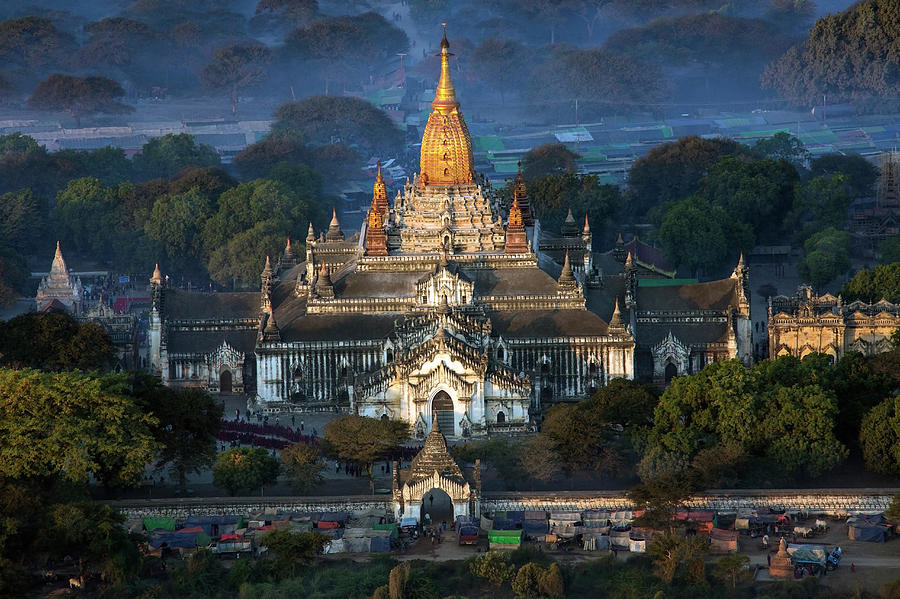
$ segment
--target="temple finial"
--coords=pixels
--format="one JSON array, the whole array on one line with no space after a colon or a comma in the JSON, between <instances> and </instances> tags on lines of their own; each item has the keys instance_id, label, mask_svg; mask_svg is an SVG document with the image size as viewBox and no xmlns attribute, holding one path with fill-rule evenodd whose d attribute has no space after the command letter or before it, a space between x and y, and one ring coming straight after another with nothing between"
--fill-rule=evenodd
<instances>
[{"instance_id":1,"label":"temple finial","mask_svg":"<svg viewBox=\"0 0 900 599\"><path fill-rule=\"evenodd\" d=\"M456 98L455 91L450 75L449 58L453 54L449 52L449 42L446 36L446 25L444 22L444 33L440 44L441 70L440 76L434 99L431 105L433 109L445 114L449 113L455 110L459 107L459 103Z\"/></svg>"},{"instance_id":2,"label":"temple finial","mask_svg":"<svg viewBox=\"0 0 900 599\"><path fill-rule=\"evenodd\" d=\"M162 283L162 277L158 262L157 262L150 280L151 283L158 284Z\"/></svg>"}]
</instances>

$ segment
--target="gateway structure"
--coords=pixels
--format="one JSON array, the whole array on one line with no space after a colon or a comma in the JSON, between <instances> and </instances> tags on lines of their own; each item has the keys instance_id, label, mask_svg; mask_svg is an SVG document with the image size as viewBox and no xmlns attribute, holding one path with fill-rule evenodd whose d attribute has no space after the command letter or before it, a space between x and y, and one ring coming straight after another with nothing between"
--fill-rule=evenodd
<instances>
[{"instance_id":1,"label":"gateway structure","mask_svg":"<svg viewBox=\"0 0 900 599\"><path fill-rule=\"evenodd\" d=\"M266 262L259 293L191 293L166 287L158 270L151 279L150 362L168 384L201 386L213 391L246 393L261 405L344 410L368 416L406 421L421 439L428 435L435 421L448 438L524 429L550 403L583 398L615 377L633 378L637 374L660 381L693 371L711 360L750 355L748 274L742 263L730 279L697 285L642 287L643 268L626 251L594 257L589 223L579 226L571 214L558 235L543 234L530 209L524 182L518 176L510 206L501 205L486 182L474 173L472 144L451 79L449 44L445 36L441 43L441 73L421 147L420 173L406 182L391 204L379 169L368 214L359 234L346 238L335 213L327 231L317 236L311 224L303 255L296 255L289 241L278 263Z\"/></svg>"}]
</instances>

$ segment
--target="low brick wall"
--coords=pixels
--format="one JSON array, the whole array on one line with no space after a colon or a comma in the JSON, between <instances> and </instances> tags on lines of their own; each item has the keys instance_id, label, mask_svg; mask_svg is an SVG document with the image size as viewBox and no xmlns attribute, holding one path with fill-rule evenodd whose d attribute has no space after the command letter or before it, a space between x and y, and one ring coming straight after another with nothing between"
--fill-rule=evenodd
<instances>
[{"instance_id":1,"label":"low brick wall","mask_svg":"<svg viewBox=\"0 0 900 599\"><path fill-rule=\"evenodd\" d=\"M893 495L900 493L900 489L832 489L806 490L713 490L695 496L685 504L689 508L714 510L724 513L735 513L742 510L766 510L770 508L819 512L830 515L843 515L854 512L884 511L890 503ZM627 509L633 507L623 491L605 492L570 492L486 493L481 502L482 512L500 510L548 510Z\"/></svg>"},{"instance_id":2,"label":"low brick wall","mask_svg":"<svg viewBox=\"0 0 900 599\"><path fill-rule=\"evenodd\" d=\"M260 513L347 512L356 515L372 512L394 513L391 496L381 496L205 498L116 501L103 501L129 517L164 516L184 518L190 515L211 515ZM882 512L889 506L893 495L900 493L900 489L823 489L819 490L714 490L695 496L685 504L688 508L715 510L721 513L735 513L742 510L758 510L779 509L798 510L837 516L858 512ZM629 509L633 507L625 495L626 491L607 491L603 492L567 492L485 493L481 501L481 512L518 510L573 511L589 509Z\"/></svg>"},{"instance_id":3,"label":"low brick wall","mask_svg":"<svg viewBox=\"0 0 900 599\"><path fill-rule=\"evenodd\" d=\"M109 501L101 502L113 507L128 517L132 518L154 516L163 516L183 519L191 515L247 515L266 512L273 513L346 512L353 514L393 512L393 504L390 496L345 496L343 497L271 497L199 498L120 501Z\"/></svg>"}]
</instances>

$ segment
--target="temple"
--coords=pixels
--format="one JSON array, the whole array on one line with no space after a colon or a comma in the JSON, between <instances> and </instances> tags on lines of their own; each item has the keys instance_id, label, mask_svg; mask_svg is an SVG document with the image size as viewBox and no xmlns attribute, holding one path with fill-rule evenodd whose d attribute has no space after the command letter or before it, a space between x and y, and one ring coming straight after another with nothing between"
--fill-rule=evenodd
<instances>
[{"instance_id":1,"label":"temple","mask_svg":"<svg viewBox=\"0 0 900 599\"><path fill-rule=\"evenodd\" d=\"M368 214L358 234L345 236L336 213L324 235L310 225L303 253L287 245L281 259L267 261L260 278L260 291L208 294L169 288L157 271L151 280L150 363L168 385L201 387L219 393L243 393L262 409L335 410L407 422L415 436L425 440L437 426L448 439L526 430L554 403L583 399L612 379L641 377L663 384L674 376L692 373L711 361L734 357L750 360L749 273L741 260L732 277L707 283L682 284L666 268L653 266L630 255L595 254L590 223L570 213L560 232L543 231L532 211L523 177L516 177L512 202L506 206L474 170L471 141L451 77L449 43L445 35L440 44L441 71L432 110L423 133L419 173L404 183L391 202L379 169Z\"/></svg>"},{"instance_id":2,"label":"temple","mask_svg":"<svg viewBox=\"0 0 900 599\"><path fill-rule=\"evenodd\" d=\"M59 241L57 241L55 253L49 274L42 278L39 284L35 300L37 311L47 311L53 309L64 311L74 316L80 315L83 299L83 287L80 280L70 274L63 256Z\"/></svg>"},{"instance_id":3,"label":"temple","mask_svg":"<svg viewBox=\"0 0 900 599\"><path fill-rule=\"evenodd\" d=\"M772 359L786 354L801 358L811 353L827 354L837 361L849 352L855 351L867 356L892 350L891 336L900 326L900 304L890 303L884 299L871 304L859 301L844 303L841 297L829 294L815 295L809 286L801 286L794 297L780 296L768 298L768 336L769 354Z\"/></svg>"}]
</instances>

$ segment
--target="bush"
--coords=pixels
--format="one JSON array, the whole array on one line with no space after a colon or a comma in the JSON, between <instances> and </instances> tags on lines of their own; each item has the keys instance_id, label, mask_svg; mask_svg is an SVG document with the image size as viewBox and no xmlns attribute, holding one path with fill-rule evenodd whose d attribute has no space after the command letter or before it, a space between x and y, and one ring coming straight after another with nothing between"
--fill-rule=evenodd
<instances>
[{"instance_id":1,"label":"bush","mask_svg":"<svg viewBox=\"0 0 900 599\"><path fill-rule=\"evenodd\" d=\"M507 558L504 554L494 551L490 551L477 557L471 562L470 567L471 572L474 576L486 579L494 586L499 586L511 579L515 571L515 567L509 563Z\"/></svg>"}]
</instances>

